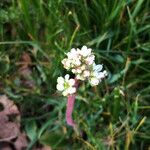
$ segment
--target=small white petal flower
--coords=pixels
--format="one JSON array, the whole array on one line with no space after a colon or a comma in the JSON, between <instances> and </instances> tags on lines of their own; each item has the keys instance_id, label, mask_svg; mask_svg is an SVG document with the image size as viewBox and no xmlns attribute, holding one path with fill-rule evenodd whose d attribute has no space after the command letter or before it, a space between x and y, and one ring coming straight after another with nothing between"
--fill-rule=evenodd
<instances>
[{"instance_id":1,"label":"small white petal flower","mask_svg":"<svg viewBox=\"0 0 150 150\"><path fill-rule=\"evenodd\" d=\"M82 65L81 64L81 61L78 59L75 60L75 65L78 66Z\"/></svg>"},{"instance_id":2,"label":"small white petal flower","mask_svg":"<svg viewBox=\"0 0 150 150\"><path fill-rule=\"evenodd\" d=\"M77 52L74 48L72 49L71 50L71 51L67 53L67 55L69 59L73 59L75 56L76 58Z\"/></svg>"},{"instance_id":3,"label":"small white petal flower","mask_svg":"<svg viewBox=\"0 0 150 150\"><path fill-rule=\"evenodd\" d=\"M95 71L92 73L94 77L99 78L99 72Z\"/></svg>"},{"instance_id":4,"label":"small white petal flower","mask_svg":"<svg viewBox=\"0 0 150 150\"><path fill-rule=\"evenodd\" d=\"M64 65L67 60L66 58L61 61L63 65Z\"/></svg>"},{"instance_id":5,"label":"small white petal flower","mask_svg":"<svg viewBox=\"0 0 150 150\"><path fill-rule=\"evenodd\" d=\"M76 72L80 74L82 71L79 67L76 71L78 71Z\"/></svg>"},{"instance_id":6,"label":"small white petal flower","mask_svg":"<svg viewBox=\"0 0 150 150\"><path fill-rule=\"evenodd\" d=\"M90 84L93 86L98 85L101 81L107 74L108 73L104 70L103 72L102 70L103 66L101 64L97 65L96 65L94 62L92 66L91 75Z\"/></svg>"},{"instance_id":7,"label":"small white petal flower","mask_svg":"<svg viewBox=\"0 0 150 150\"><path fill-rule=\"evenodd\" d=\"M78 80L82 80L82 81L86 79L79 74L78 73L76 77Z\"/></svg>"},{"instance_id":8,"label":"small white petal flower","mask_svg":"<svg viewBox=\"0 0 150 150\"><path fill-rule=\"evenodd\" d=\"M76 69L72 69L72 71L71 69L72 73L76 73L77 72Z\"/></svg>"},{"instance_id":9,"label":"small white petal flower","mask_svg":"<svg viewBox=\"0 0 150 150\"><path fill-rule=\"evenodd\" d=\"M88 57L85 59L85 60L88 65L92 65L94 63L95 57L96 56L92 55Z\"/></svg>"},{"instance_id":10,"label":"small white petal flower","mask_svg":"<svg viewBox=\"0 0 150 150\"><path fill-rule=\"evenodd\" d=\"M70 68L71 64L71 60L66 60L65 65L67 68Z\"/></svg>"},{"instance_id":11,"label":"small white petal flower","mask_svg":"<svg viewBox=\"0 0 150 150\"><path fill-rule=\"evenodd\" d=\"M85 57L91 54L91 49L89 49L85 46L83 46L80 51L80 54Z\"/></svg>"},{"instance_id":12,"label":"small white petal flower","mask_svg":"<svg viewBox=\"0 0 150 150\"><path fill-rule=\"evenodd\" d=\"M83 73L84 78L85 77L89 77L90 76L90 72L87 70L86 69Z\"/></svg>"},{"instance_id":13,"label":"small white petal flower","mask_svg":"<svg viewBox=\"0 0 150 150\"><path fill-rule=\"evenodd\" d=\"M81 51L78 47L77 49L77 54L80 55L80 51Z\"/></svg>"},{"instance_id":14,"label":"small white petal flower","mask_svg":"<svg viewBox=\"0 0 150 150\"><path fill-rule=\"evenodd\" d=\"M85 70L86 69L86 65L82 65L80 68L81 70Z\"/></svg>"},{"instance_id":15,"label":"small white petal flower","mask_svg":"<svg viewBox=\"0 0 150 150\"><path fill-rule=\"evenodd\" d=\"M65 58L65 59L62 60L62 64L64 65L64 68L68 70L69 68L70 70L71 64L71 60Z\"/></svg>"},{"instance_id":16,"label":"small white petal flower","mask_svg":"<svg viewBox=\"0 0 150 150\"><path fill-rule=\"evenodd\" d=\"M105 77L105 74L103 72L99 72L101 73L98 73L96 77L99 79L101 79Z\"/></svg>"},{"instance_id":17,"label":"small white petal flower","mask_svg":"<svg viewBox=\"0 0 150 150\"><path fill-rule=\"evenodd\" d=\"M103 67L103 65L98 64L100 65L96 65L94 62L93 67L93 71L94 69L93 75L100 80L106 76L107 76L107 73L105 69L102 73L101 71Z\"/></svg>"},{"instance_id":18,"label":"small white petal flower","mask_svg":"<svg viewBox=\"0 0 150 150\"><path fill-rule=\"evenodd\" d=\"M73 48L66 54L67 56L67 58L63 59L62 64L63 64L65 69L69 70L69 69L75 74L77 79L83 81L87 79L91 84L93 86L99 84L104 77L107 76L107 72L106 71L102 71L103 67L104 66L100 64L96 65L94 61L95 60L95 56L92 52L92 49L88 48L86 47L88 46L84 46L80 49L76 48L78 49ZM65 89L67 86L67 90L72 85L68 85L69 78L68 74L66 78L65 76ZM66 94L67 93L69 94L69 90L68 92L66 90ZM70 83L71 81L73 85L73 83L71 80Z\"/></svg>"},{"instance_id":19,"label":"small white petal flower","mask_svg":"<svg viewBox=\"0 0 150 150\"><path fill-rule=\"evenodd\" d=\"M96 78L92 77L90 80L91 86L95 86L99 84L99 80Z\"/></svg>"},{"instance_id":20,"label":"small white petal flower","mask_svg":"<svg viewBox=\"0 0 150 150\"><path fill-rule=\"evenodd\" d=\"M76 88L74 87L75 85L75 79L69 79L69 74L67 74L66 73L65 78L61 77L58 77L57 82L57 86L56 87L58 91L61 91L64 96L69 96L67 95L74 94L76 92Z\"/></svg>"},{"instance_id":21,"label":"small white petal flower","mask_svg":"<svg viewBox=\"0 0 150 150\"><path fill-rule=\"evenodd\" d=\"M75 48L72 48L71 51L72 54L77 54L77 52Z\"/></svg>"},{"instance_id":22,"label":"small white petal flower","mask_svg":"<svg viewBox=\"0 0 150 150\"><path fill-rule=\"evenodd\" d=\"M93 67L93 69L98 72L100 72L102 70L103 66L104 65L98 64L97 66L94 62Z\"/></svg>"}]
</instances>

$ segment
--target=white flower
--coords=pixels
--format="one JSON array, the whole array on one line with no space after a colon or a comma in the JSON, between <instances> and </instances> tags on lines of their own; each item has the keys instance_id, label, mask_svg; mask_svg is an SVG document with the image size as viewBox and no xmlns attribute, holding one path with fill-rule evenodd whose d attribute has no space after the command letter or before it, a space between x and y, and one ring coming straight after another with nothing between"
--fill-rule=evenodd
<instances>
[{"instance_id":1,"label":"white flower","mask_svg":"<svg viewBox=\"0 0 150 150\"><path fill-rule=\"evenodd\" d=\"M93 67L93 75L100 80L107 76L107 74L106 70L102 71L103 65L99 64L97 66L94 62Z\"/></svg>"},{"instance_id":2,"label":"white flower","mask_svg":"<svg viewBox=\"0 0 150 150\"><path fill-rule=\"evenodd\" d=\"M74 73L77 79L80 80L84 81L85 80L89 80L89 81L92 86L97 85L100 83L103 78L107 76L107 72L105 71L106 70L102 71L103 67L104 66L100 64L96 65L95 62L95 55L93 53L91 48L87 48L87 46L83 46L81 49L77 48L78 49L73 48L69 51L71 52L66 53L67 57L68 58L63 59L62 64L63 64L65 69L70 70ZM57 87L59 88L57 89L61 89L60 90L65 92L63 92L64 94L62 95L65 95L69 93L70 92L64 91L64 90L62 85ZM69 89L69 91L74 91L74 89Z\"/></svg>"},{"instance_id":3,"label":"white flower","mask_svg":"<svg viewBox=\"0 0 150 150\"><path fill-rule=\"evenodd\" d=\"M82 74L82 70L79 68L78 67L76 71L78 71L76 72L80 74L81 72Z\"/></svg>"},{"instance_id":4,"label":"white flower","mask_svg":"<svg viewBox=\"0 0 150 150\"><path fill-rule=\"evenodd\" d=\"M99 84L103 78L107 76L107 71L106 70L102 71L103 65L99 64L97 66L94 62L93 65L91 72L91 76L90 81L91 86L94 86Z\"/></svg>"},{"instance_id":5,"label":"white flower","mask_svg":"<svg viewBox=\"0 0 150 150\"><path fill-rule=\"evenodd\" d=\"M71 69L72 73L76 73L77 72L76 69L72 69L72 71Z\"/></svg>"},{"instance_id":6,"label":"white flower","mask_svg":"<svg viewBox=\"0 0 150 150\"><path fill-rule=\"evenodd\" d=\"M102 70L103 66L104 65L98 64L97 66L94 62L93 65L93 70L99 72Z\"/></svg>"},{"instance_id":7,"label":"white flower","mask_svg":"<svg viewBox=\"0 0 150 150\"><path fill-rule=\"evenodd\" d=\"M71 48L71 51L67 53L67 55L69 59L73 59L77 54L77 52L74 47L72 50Z\"/></svg>"},{"instance_id":8,"label":"white flower","mask_svg":"<svg viewBox=\"0 0 150 150\"><path fill-rule=\"evenodd\" d=\"M62 64L64 65L64 68L68 70L69 69L70 69L72 61L71 63L71 60L65 58L65 59L62 60Z\"/></svg>"},{"instance_id":9,"label":"white flower","mask_svg":"<svg viewBox=\"0 0 150 150\"><path fill-rule=\"evenodd\" d=\"M79 81L80 80L84 81L86 78L85 78L79 74L78 73L76 77Z\"/></svg>"},{"instance_id":10,"label":"white flower","mask_svg":"<svg viewBox=\"0 0 150 150\"><path fill-rule=\"evenodd\" d=\"M64 65L67 60L66 58L62 60L61 63Z\"/></svg>"},{"instance_id":11,"label":"white flower","mask_svg":"<svg viewBox=\"0 0 150 150\"><path fill-rule=\"evenodd\" d=\"M77 58L74 62L75 66L80 66L81 65L81 61L78 59Z\"/></svg>"},{"instance_id":12,"label":"white flower","mask_svg":"<svg viewBox=\"0 0 150 150\"><path fill-rule=\"evenodd\" d=\"M92 65L94 63L95 57L94 55L89 55L91 56L88 56L85 60L88 65Z\"/></svg>"},{"instance_id":13,"label":"white flower","mask_svg":"<svg viewBox=\"0 0 150 150\"><path fill-rule=\"evenodd\" d=\"M62 60L62 64L64 65L64 68L68 70L71 69L71 70L76 68L77 67L85 65L85 66L90 65L94 62L95 57L92 52L92 49L88 48L85 46L84 45L81 49L81 50L77 48L78 49L73 48L69 51L71 52L66 53L67 56L68 57ZM82 68L81 70L83 70Z\"/></svg>"},{"instance_id":14,"label":"white flower","mask_svg":"<svg viewBox=\"0 0 150 150\"><path fill-rule=\"evenodd\" d=\"M90 71L86 70L83 72L83 75L85 78L90 76Z\"/></svg>"},{"instance_id":15,"label":"white flower","mask_svg":"<svg viewBox=\"0 0 150 150\"><path fill-rule=\"evenodd\" d=\"M104 78L106 75L104 72L96 72L96 71L92 74L94 74L94 76L100 80Z\"/></svg>"},{"instance_id":16,"label":"white flower","mask_svg":"<svg viewBox=\"0 0 150 150\"><path fill-rule=\"evenodd\" d=\"M92 49L88 48L85 46L83 46L80 51L80 54L85 57L91 54Z\"/></svg>"},{"instance_id":17,"label":"white flower","mask_svg":"<svg viewBox=\"0 0 150 150\"><path fill-rule=\"evenodd\" d=\"M93 77L89 80L91 85L91 86L95 86L99 84L99 79L95 78L97 77Z\"/></svg>"},{"instance_id":18,"label":"white flower","mask_svg":"<svg viewBox=\"0 0 150 150\"><path fill-rule=\"evenodd\" d=\"M80 68L82 71L86 69L86 65L82 65Z\"/></svg>"},{"instance_id":19,"label":"white flower","mask_svg":"<svg viewBox=\"0 0 150 150\"><path fill-rule=\"evenodd\" d=\"M75 93L76 92L76 88L74 87L75 83L75 80L73 79L69 79L69 75L67 75L69 74L65 75L65 78L62 77L58 77L57 82L57 86L56 87L58 91L61 91L64 96L67 96Z\"/></svg>"}]
</instances>

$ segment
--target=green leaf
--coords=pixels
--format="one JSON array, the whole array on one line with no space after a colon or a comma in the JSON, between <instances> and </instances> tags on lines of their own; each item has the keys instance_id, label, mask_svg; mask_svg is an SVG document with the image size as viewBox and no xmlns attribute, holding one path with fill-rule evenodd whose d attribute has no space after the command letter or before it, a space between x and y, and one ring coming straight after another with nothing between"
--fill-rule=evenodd
<instances>
[{"instance_id":1,"label":"green leaf","mask_svg":"<svg viewBox=\"0 0 150 150\"><path fill-rule=\"evenodd\" d=\"M120 63L124 63L125 60L124 60L123 56L122 56L118 54L119 55L115 55L114 58L116 61L116 62Z\"/></svg>"},{"instance_id":2,"label":"green leaf","mask_svg":"<svg viewBox=\"0 0 150 150\"><path fill-rule=\"evenodd\" d=\"M144 0L138 0L135 8L132 14L133 19L136 15L137 15L139 11L142 7L142 2L143 4Z\"/></svg>"},{"instance_id":3,"label":"green leaf","mask_svg":"<svg viewBox=\"0 0 150 150\"><path fill-rule=\"evenodd\" d=\"M0 74L4 74L8 72L6 71L8 71L10 67L9 62L9 58L7 57L3 59L0 59Z\"/></svg>"},{"instance_id":4,"label":"green leaf","mask_svg":"<svg viewBox=\"0 0 150 150\"><path fill-rule=\"evenodd\" d=\"M38 138L40 138L43 133L49 126L53 124L53 123L56 118L52 119L51 119L44 123L40 130L39 131Z\"/></svg>"},{"instance_id":5,"label":"green leaf","mask_svg":"<svg viewBox=\"0 0 150 150\"><path fill-rule=\"evenodd\" d=\"M27 135L31 141L34 141L37 136L37 129L36 122L32 120L32 121L27 122L25 128Z\"/></svg>"},{"instance_id":6,"label":"green leaf","mask_svg":"<svg viewBox=\"0 0 150 150\"><path fill-rule=\"evenodd\" d=\"M122 100L121 96L122 98L120 91L121 91L120 87L116 87L113 91L113 108L112 106L113 110L112 114L113 116L113 120L118 120L118 117L120 116L121 108L122 110L121 106L121 102Z\"/></svg>"},{"instance_id":7,"label":"green leaf","mask_svg":"<svg viewBox=\"0 0 150 150\"><path fill-rule=\"evenodd\" d=\"M124 70L123 70L119 72L111 76L111 77L108 81L109 83L113 83L119 80L122 76L124 72Z\"/></svg>"},{"instance_id":8,"label":"green leaf","mask_svg":"<svg viewBox=\"0 0 150 150\"><path fill-rule=\"evenodd\" d=\"M66 140L64 135L60 133L48 132L45 133L45 134L41 136L40 140L39 140L41 144L47 145L52 147L53 148L59 148L60 147L61 148L67 145L68 145L67 142L67 140Z\"/></svg>"}]
</instances>

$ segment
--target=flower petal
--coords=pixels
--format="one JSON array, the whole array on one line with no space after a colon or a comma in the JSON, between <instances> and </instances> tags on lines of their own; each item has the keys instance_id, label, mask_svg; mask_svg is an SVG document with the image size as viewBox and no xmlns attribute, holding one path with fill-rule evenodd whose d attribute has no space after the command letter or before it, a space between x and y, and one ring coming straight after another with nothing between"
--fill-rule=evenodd
<instances>
[{"instance_id":1,"label":"flower petal","mask_svg":"<svg viewBox=\"0 0 150 150\"><path fill-rule=\"evenodd\" d=\"M102 70L103 66L104 65L99 64L98 65L94 65L93 68L95 70L98 72Z\"/></svg>"},{"instance_id":2,"label":"flower petal","mask_svg":"<svg viewBox=\"0 0 150 150\"><path fill-rule=\"evenodd\" d=\"M64 86L61 84L57 84L57 86L56 87L58 91L63 91L64 90Z\"/></svg>"},{"instance_id":3,"label":"flower petal","mask_svg":"<svg viewBox=\"0 0 150 150\"><path fill-rule=\"evenodd\" d=\"M88 50L86 46L83 46L81 49L80 54L85 57L88 56Z\"/></svg>"},{"instance_id":4,"label":"flower petal","mask_svg":"<svg viewBox=\"0 0 150 150\"><path fill-rule=\"evenodd\" d=\"M67 96L68 94L67 90L66 90L62 92L63 96Z\"/></svg>"},{"instance_id":5,"label":"flower petal","mask_svg":"<svg viewBox=\"0 0 150 150\"><path fill-rule=\"evenodd\" d=\"M74 94L76 92L76 88L74 87L70 87L68 90L69 95L70 94Z\"/></svg>"},{"instance_id":6,"label":"flower petal","mask_svg":"<svg viewBox=\"0 0 150 150\"><path fill-rule=\"evenodd\" d=\"M95 57L96 56L92 55L90 56L89 56L85 59L87 64L90 65L92 65L94 63Z\"/></svg>"},{"instance_id":7,"label":"flower petal","mask_svg":"<svg viewBox=\"0 0 150 150\"><path fill-rule=\"evenodd\" d=\"M64 78L62 77L58 77L57 79L57 83L60 84L64 84Z\"/></svg>"},{"instance_id":8,"label":"flower petal","mask_svg":"<svg viewBox=\"0 0 150 150\"><path fill-rule=\"evenodd\" d=\"M87 78L85 78L79 74L77 74L76 78L83 81Z\"/></svg>"},{"instance_id":9,"label":"flower petal","mask_svg":"<svg viewBox=\"0 0 150 150\"><path fill-rule=\"evenodd\" d=\"M90 76L90 72L87 70L86 69L83 73L84 78L85 77L89 77Z\"/></svg>"},{"instance_id":10,"label":"flower petal","mask_svg":"<svg viewBox=\"0 0 150 150\"><path fill-rule=\"evenodd\" d=\"M75 80L73 79L71 79L68 81L70 86L74 86L75 84Z\"/></svg>"},{"instance_id":11,"label":"flower petal","mask_svg":"<svg viewBox=\"0 0 150 150\"><path fill-rule=\"evenodd\" d=\"M65 77L65 81L68 81L70 76L68 75L70 74L66 74Z\"/></svg>"},{"instance_id":12,"label":"flower petal","mask_svg":"<svg viewBox=\"0 0 150 150\"><path fill-rule=\"evenodd\" d=\"M90 80L91 87L92 86L94 86L99 84L99 80L96 78L92 77Z\"/></svg>"}]
</instances>

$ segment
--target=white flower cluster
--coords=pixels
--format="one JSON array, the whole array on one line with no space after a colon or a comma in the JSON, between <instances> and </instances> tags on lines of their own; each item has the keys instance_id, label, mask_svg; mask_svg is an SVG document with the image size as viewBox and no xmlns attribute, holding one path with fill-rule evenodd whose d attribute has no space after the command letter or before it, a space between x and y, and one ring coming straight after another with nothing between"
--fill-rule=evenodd
<instances>
[{"instance_id":1,"label":"white flower cluster","mask_svg":"<svg viewBox=\"0 0 150 150\"><path fill-rule=\"evenodd\" d=\"M70 70L75 74L77 79L83 81L88 79L92 87L93 86L98 85L102 78L104 78L107 74L107 72L106 71L102 71L103 67L102 65L96 65L95 62L95 55L93 53L91 48L86 48L88 47L84 46L81 49L81 50L77 48L78 49L72 48L71 51L66 54L67 56L68 57L62 60L62 64L63 64L65 69Z\"/></svg>"},{"instance_id":2,"label":"white flower cluster","mask_svg":"<svg viewBox=\"0 0 150 150\"><path fill-rule=\"evenodd\" d=\"M99 84L104 77L108 75L107 74L106 70L102 71L103 67L104 66L100 64L96 65L95 62L95 56L93 53L91 48L86 48L88 47L84 46L81 49L81 50L77 48L78 49L73 48L70 52L66 53L67 56L68 57L62 60L62 64L63 64L65 69L70 70L76 75L76 79L84 81L84 80L88 80L91 85L91 86L95 86ZM74 94L76 91L75 84L75 80L73 79L69 79L69 75L68 74L64 77L66 78L60 77L58 77L57 82L58 82L57 87L58 90L61 91L64 96L71 95L69 94Z\"/></svg>"},{"instance_id":3,"label":"white flower cluster","mask_svg":"<svg viewBox=\"0 0 150 150\"><path fill-rule=\"evenodd\" d=\"M58 77L57 82L57 90L62 92L63 96L65 96L73 94L76 92L76 88L74 87L75 85L75 80L73 79L69 79L69 75L67 74L66 73L65 78L61 77Z\"/></svg>"}]
</instances>

